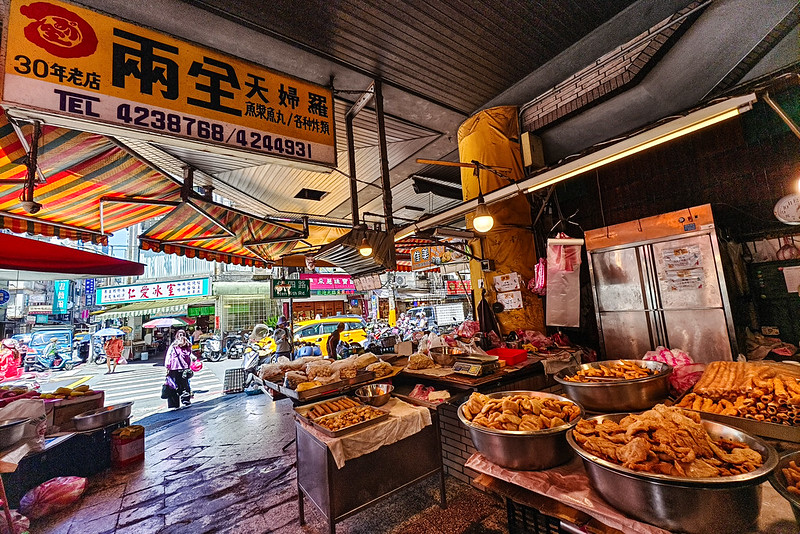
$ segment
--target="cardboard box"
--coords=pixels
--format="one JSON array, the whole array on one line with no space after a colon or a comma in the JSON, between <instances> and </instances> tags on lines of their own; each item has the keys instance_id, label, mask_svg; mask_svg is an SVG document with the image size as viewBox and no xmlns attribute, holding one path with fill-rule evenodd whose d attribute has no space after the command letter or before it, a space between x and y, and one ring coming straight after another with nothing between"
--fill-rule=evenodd
<instances>
[{"instance_id":1,"label":"cardboard box","mask_svg":"<svg viewBox=\"0 0 800 534\"><path fill-rule=\"evenodd\" d=\"M402 356L410 356L413 352L413 343L410 341L397 342L394 348L395 353Z\"/></svg>"},{"instance_id":2,"label":"cardboard box","mask_svg":"<svg viewBox=\"0 0 800 534\"><path fill-rule=\"evenodd\" d=\"M104 407L104 391L98 391L90 395L64 399L46 400L45 403L48 429L48 433L53 433L67 431L74 431L75 427L72 418L76 415L89 411Z\"/></svg>"}]
</instances>

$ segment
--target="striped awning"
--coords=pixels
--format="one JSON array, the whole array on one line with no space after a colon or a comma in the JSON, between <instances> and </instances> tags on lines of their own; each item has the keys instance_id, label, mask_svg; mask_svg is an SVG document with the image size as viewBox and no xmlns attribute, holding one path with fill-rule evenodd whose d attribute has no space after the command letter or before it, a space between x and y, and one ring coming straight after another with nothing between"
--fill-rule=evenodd
<instances>
[{"instance_id":1,"label":"striped awning","mask_svg":"<svg viewBox=\"0 0 800 534\"><path fill-rule=\"evenodd\" d=\"M0 107L0 227L16 233L36 234L106 244L110 233L154 217L166 214L173 207L144 203L148 200L176 202L180 200L180 185L141 162L103 136L48 126L42 127L38 153L38 166L41 174L35 185L34 200L43 206L37 214L27 213L21 206L20 199L27 170L21 159L26 155L24 146L4 112ZM30 125L23 125L20 129L29 147L34 128ZM106 204L107 199L123 199L127 197L139 199L136 203L114 202Z\"/></svg>"},{"instance_id":2,"label":"striped awning","mask_svg":"<svg viewBox=\"0 0 800 534\"><path fill-rule=\"evenodd\" d=\"M180 205L140 236L140 247L146 250L160 251L189 257L249 266L265 267L279 259L281 255L289 253L302 236L302 231L280 224L257 218L221 205L196 199L190 199Z\"/></svg>"}]
</instances>

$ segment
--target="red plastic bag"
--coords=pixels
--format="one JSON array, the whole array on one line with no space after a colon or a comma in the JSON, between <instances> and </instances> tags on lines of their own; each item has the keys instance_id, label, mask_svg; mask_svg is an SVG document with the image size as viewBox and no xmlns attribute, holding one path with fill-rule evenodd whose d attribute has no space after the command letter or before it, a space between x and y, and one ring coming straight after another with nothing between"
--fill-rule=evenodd
<instances>
[{"instance_id":1,"label":"red plastic bag","mask_svg":"<svg viewBox=\"0 0 800 534\"><path fill-rule=\"evenodd\" d=\"M87 482L86 478L71 476L66 477L56 477L45 482L27 492L20 501L20 511L31 519L36 519L53 513L68 507L79 500L86 488Z\"/></svg>"},{"instance_id":2,"label":"red plastic bag","mask_svg":"<svg viewBox=\"0 0 800 534\"><path fill-rule=\"evenodd\" d=\"M28 518L22 515L16 510L11 510L13 528L13 532L9 531L8 525L4 514L0 511L0 534L20 534L28 532L30 527L30 522Z\"/></svg>"},{"instance_id":3,"label":"red plastic bag","mask_svg":"<svg viewBox=\"0 0 800 534\"><path fill-rule=\"evenodd\" d=\"M201 360L197 359L198 360L193 360L190 365L190 369L194 372L198 372L203 369L203 364Z\"/></svg>"}]
</instances>

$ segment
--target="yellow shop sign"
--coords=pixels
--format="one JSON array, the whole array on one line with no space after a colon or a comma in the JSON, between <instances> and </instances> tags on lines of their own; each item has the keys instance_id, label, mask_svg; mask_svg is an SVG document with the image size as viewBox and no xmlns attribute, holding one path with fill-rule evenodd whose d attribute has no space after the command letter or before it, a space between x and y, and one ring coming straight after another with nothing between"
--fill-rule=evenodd
<instances>
[{"instance_id":1,"label":"yellow shop sign","mask_svg":"<svg viewBox=\"0 0 800 534\"><path fill-rule=\"evenodd\" d=\"M73 5L57 1L12 0L9 13L2 100L8 107L39 111L192 140L265 155L332 167L336 165L332 90L157 32Z\"/></svg>"}]
</instances>

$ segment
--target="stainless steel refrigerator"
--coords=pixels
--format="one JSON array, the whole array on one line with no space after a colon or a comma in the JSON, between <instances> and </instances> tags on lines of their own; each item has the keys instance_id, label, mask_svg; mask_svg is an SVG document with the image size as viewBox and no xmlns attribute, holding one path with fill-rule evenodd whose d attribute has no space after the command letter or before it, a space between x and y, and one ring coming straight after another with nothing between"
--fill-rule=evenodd
<instances>
[{"instance_id":1,"label":"stainless steel refrigerator","mask_svg":"<svg viewBox=\"0 0 800 534\"><path fill-rule=\"evenodd\" d=\"M595 308L603 353L606 359L639 358L659 345L684 350L697 362L729 360L738 352L732 316L719 245L710 205L704 205L586 232L586 242Z\"/></svg>"}]
</instances>

